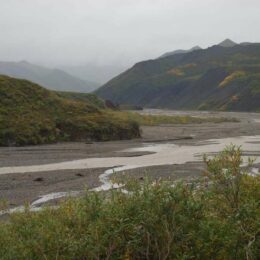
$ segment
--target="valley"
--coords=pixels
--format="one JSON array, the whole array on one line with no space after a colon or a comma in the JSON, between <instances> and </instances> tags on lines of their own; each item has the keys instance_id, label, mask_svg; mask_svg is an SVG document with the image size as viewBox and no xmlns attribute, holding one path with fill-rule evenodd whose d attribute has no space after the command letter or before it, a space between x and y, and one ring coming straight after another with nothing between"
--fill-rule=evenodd
<instances>
[{"instance_id":1,"label":"valley","mask_svg":"<svg viewBox=\"0 0 260 260\"><path fill-rule=\"evenodd\" d=\"M203 153L212 154L217 153L231 143L242 146L245 156L257 157L253 170L259 173L260 163L259 159L260 153L260 114L256 113L221 112L203 112L191 111L187 112L166 110L145 110L138 113L157 115L183 115L188 114L195 117L206 118L215 117L236 118L239 122L176 124L164 124L153 126L141 126L142 138L129 140L102 142L73 142L43 145L39 146L13 147L0 147L0 197L5 199L8 208L15 208L27 203L31 204L43 196L55 194L37 205L37 207L47 204L54 205L61 199L76 192L77 196L84 193L84 189L97 189L112 188L113 180L120 183L124 183L129 179L133 178L141 181L146 177L153 180L164 179L190 179L201 175L205 166L202 160Z\"/></svg>"},{"instance_id":2,"label":"valley","mask_svg":"<svg viewBox=\"0 0 260 260\"><path fill-rule=\"evenodd\" d=\"M260 1L218 1L200 0L196 1L166 0L97 1L73 0L60 1L10 0L1 2L0 15L1 40L0 49L0 260L36 260L41 259L74 260L137 260L166 260L237 259L256 260L260 254L260 44L260 36L256 26L260 23Z\"/></svg>"}]
</instances>

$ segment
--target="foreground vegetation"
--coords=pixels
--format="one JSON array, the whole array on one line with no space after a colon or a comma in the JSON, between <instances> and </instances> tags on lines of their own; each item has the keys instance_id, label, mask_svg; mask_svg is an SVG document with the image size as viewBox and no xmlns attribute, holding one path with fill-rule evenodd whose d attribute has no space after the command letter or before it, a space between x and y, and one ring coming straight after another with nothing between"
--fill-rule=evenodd
<instances>
[{"instance_id":1,"label":"foreground vegetation","mask_svg":"<svg viewBox=\"0 0 260 260\"><path fill-rule=\"evenodd\" d=\"M128 139L140 136L139 127L137 123L121 116L119 112L114 112L111 118L111 112L106 109L101 109L99 100L90 95L81 100L68 94L56 93L43 88L38 85L28 81L12 78L5 76L0 76L0 145L21 145L50 143L60 141L71 141L104 140Z\"/></svg>"},{"instance_id":2,"label":"foreground vegetation","mask_svg":"<svg viewBox=\"0 0 260 260\"><path fill-rule=\"evenodd\" d=\"M232 146L217 156L211 159L205 159L207 166L206 176L203 180L190 184L176 183L174 187L169 183L131 183L127 186L131 193L125 194L115 190L105 194L87 192L84 198L70 200L62 204L59 209L46 209L38 213L26 212L22 214L12 215L9 222L0 223L0 251L1 259L255 259L259 256L260 240L259 234L260 228L260 178L247 176L241 168L241 150Z\"/></svg>"}]
</instances>

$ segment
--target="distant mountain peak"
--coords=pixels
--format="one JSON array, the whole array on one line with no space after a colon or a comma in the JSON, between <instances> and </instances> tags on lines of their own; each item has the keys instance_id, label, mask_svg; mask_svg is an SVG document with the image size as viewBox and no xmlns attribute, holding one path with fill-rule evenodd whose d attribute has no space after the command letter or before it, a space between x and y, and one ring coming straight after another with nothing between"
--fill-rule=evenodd
<instances>
[{"instance_id":1,"label":"distant mountain peak","mask_svg":"<svg viewBox=\"0 0 260 260\"><path fill-rule=\"evenodd\" d=\"M195 46L194 47L190 49L190 51L199 50L203 49L199 46L197 45Z\"/></svg>"},{"instance_id":2,"label":"distant mountain peak","mask_svg":"<svg viewBox=\"0 0 260 260\"><path fill-rule=\"evenodd\" d=\"M218 44L218 46L225 47L233 47L237 45L238 44L233 41L229 39L225 39L225 40Z\"/></svg>"}]
</instances>

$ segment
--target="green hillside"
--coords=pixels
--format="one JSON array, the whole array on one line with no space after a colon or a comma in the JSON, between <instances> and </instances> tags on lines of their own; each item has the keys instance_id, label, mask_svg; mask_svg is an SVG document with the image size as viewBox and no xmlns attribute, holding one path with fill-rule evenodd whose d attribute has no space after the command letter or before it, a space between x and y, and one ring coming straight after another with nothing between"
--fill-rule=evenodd
<instances>
[{"instance_id":1,"label":"green hillside","mask_svg":"<svg viewBox=\"0 0 260 260\"><path fill-rule=\"evenodd\" d=\"M260 111L260 44L245 44L232 47L224 47L216 45L207 49L192 51L192 52L176 54L154 60L150 60L138 63L133 67L117 77L113 79L95 92L99 96L105 99L109 99L116 103L159 108L186 109L217 110L252 111Z\"/></svg>"},{"instance_id":2,"label":"green hillside","mask_svg":"<svg viewBox=\"0 0 260 260\"><path fill-rule=\"evenodd\" d=\"M86 100L82 101L64 97L51 91L45 89L40 86L28 81L12 78L5 76L0 76L0 145L21 145L51 143L58 141L74 141L124 139L139 137L139 128L137 123L125 119L117 113L107 110L101 109L92 102Z\"/></svg>"},{"instance_id":3,"label":"green hillside","mask_svg":"<svg viewBox=\"0 0 260 260\"><path fill-rule=\"evenodd\" d=\"M70 92L66 92L56 91L56 94L60 96L60 97L72 99L78 101L83 101L91 104L101 109L105 109L106 107L104 100L91 93L86 93Z\"/></svg>"}]
</instances>

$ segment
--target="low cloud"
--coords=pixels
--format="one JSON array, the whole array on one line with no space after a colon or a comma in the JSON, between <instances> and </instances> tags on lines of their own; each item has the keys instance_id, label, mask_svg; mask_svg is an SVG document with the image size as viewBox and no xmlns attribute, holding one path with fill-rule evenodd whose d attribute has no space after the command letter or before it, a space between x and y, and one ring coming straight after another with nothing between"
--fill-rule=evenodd
<instances>
[{"instance_id":1,"label":"low cloud","mask_svg":"<svg viewBox=\"0 0 260 260\"><path fill-rule=\"evenodd\" d=\"M227 38L231 38L235 41L260 41L260 35L257 26L260 22L259 12L260 8L260 2L255 0L213 0L123 0L11 0L1 2L0 17L1 43L0 48L0 60L26 60L53 65L74 65L87 63L106 64L120 63L129 65L140 60L157 57L165 52L180 48L189 48L195 45L206 47Z\"/></svg>"}]
</instances>

